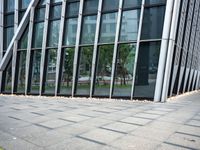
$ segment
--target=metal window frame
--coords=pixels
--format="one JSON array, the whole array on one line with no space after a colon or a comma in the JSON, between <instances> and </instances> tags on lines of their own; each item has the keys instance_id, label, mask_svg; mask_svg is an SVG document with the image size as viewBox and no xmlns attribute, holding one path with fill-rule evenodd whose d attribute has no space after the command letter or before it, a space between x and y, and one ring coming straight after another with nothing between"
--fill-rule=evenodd
<instances>
[{"instance_id":1,"label":"metal window frame","mask_svg":"<svg viewBox=\"0 0 200 150\"><path fill-rule=\"evenodd\" d=\"M47 38L48 29L49 19L50 4L50 0L47 0L46 4L45 15L44 27L43 32L43 37L42 48L41 57L40 72L40 88L39 95L42 95L44 91L44 75L47 75L44 73L45 63L46 50Z\"/></svg>"},{"instance_id":2,"label":"metal window frame","mask_svg":"<svg viewBox=\"0 0 200 150\"><path fill-rule=\"evenodd\" d=\"M30 89L29 85L30 87L29 82L29 78L31 78L29 74L30 70L31 65L30 67L31 53L32 41L33 35L33 31L34 19L35 7L33 7L31 8L30 17L29 26L28 37L27 50L26 63L25 82L25 95L30 92L29 89Z\"/></svg>"},{"instance_id":3,"label":"metal window frame","mask_svg":"<svg viewBox=\"0 0 200 150\"><path fill-rule=\"evenodd\" d=\"M142 0L142 2L140 16L139 26L138 33L136 46L135 59L133 70L133 77L131 91L131 100L133 99L134 95L135 83L136 75L137 65L139 53L141 39L142 29L143 21L144 17L145 1L146 0Z\"/></svg>"},{"instance_id":4,"label":"metal window frame","mask_svg":"<svg viewBox=\"0 0 200 150\"><path fill-rule=\"evenodd\" d=\"M84 0L80 0L79 7L78 23L77 26L76 42L75 47L74 57L73 70L73 78L72 82L73 80L72 87L72 97L74 97L75 92L76 88L77 68L78 70L77 66L78 68L78 62L79 46L81 34L82 21L83 15L82 16L83 10Z\"/></svg>"},{"instance_id":5,"label":"metal window frame","mask_svg":"<svg viewBox=\"0 0 200 150\"><path fill-rule=\"evenodd\" d=\"M0 60L2 60L3 56L3 39L4 25L4 0L1 1L0 10ZM0 73L0 93L2 90L2 77L3 73L1 71Z\"/></svg>"},{"instance_id":6,"label":"metal window frame","mask_svg":"<svg viewBox=\"0 0 200 150\"><path fill-rule=\"evenodd\" d=\"M57 96L58 92L59 81L59 77L61 72L60 73L61 67L60 68L61 64L60 66L61 61L62 47L64 32L64 26L65 22L66 8L67 0L64 0L62 3L61 18L60 24L59 39L58 43L57 58L56 71L56 75L55 90L55 96Z\"/></svg>"}]
</instances>

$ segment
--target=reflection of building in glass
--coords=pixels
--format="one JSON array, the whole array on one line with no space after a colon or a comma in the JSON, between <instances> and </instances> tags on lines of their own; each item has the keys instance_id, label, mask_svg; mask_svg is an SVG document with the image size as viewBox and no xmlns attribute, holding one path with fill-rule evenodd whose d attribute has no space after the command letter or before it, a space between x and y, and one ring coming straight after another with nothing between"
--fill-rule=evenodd
<instances>
[{"instance_id":1,"label":"reflection of building in glass","mask_svg":"<svg viewBox=\"0 0 200 150\"><path fill-rule=\"evenodd\" d=\"M165 101L167 96L170 96L188 91L199 89L200 78L199 65L199 35L200 17L199 0L179 0L175 1L171 0L66 0L34 0L30 3L31 0L1 0L0 5L0 16L1 20L0 33L0 55L2 75L0 73L0 93L6 93L48 95L81 96L92 97L129 98L127 99L142 98L153 99L156 101ZM29 9L28 5L32 5L33 9Z\"/></svg>"}]
</instances>

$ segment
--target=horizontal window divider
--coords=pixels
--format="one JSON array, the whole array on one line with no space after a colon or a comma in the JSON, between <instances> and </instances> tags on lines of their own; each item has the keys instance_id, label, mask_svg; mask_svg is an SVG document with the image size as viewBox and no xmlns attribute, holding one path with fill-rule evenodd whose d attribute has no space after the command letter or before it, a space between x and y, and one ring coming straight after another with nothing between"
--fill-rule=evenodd
<instances>
[{"instance_id":1,"label":"horizontal window divider","mask_svg":"<svg viewBox=\"0 0 200 150\"><path fill-rule=\"evenodd\" d=\"M5 28L9 28L13 27L14 29L14 23L13 25L5 26L6 25L2 26Z\"/></svg>"},{"instance_id":2,"label":"horizontal window divider","mask_svg":"<svg viewBox=\"0 0 200 150\"><path fill-rule=\"evenodd\" d=\"M115 10L101 11L102 15L105 14L118 12L119 9L115 9Z\"/></svg>"},{"instance_id":3,"label":"horizontal window divider","mask_svg":"<svg viewBox=\"0 0 200 150\"><path fill-rule=\"evenodd\" d=\"M57 6L62 5L62 2L57 2L55 3L50 3L50 7L54 7Z\"/></svg>"},{"instance_id":4,"label":"horizontal window divider","mask_svg":"<svg viewBox=\"0 0 200 150\"><path fill-rule=\"evenodd\" d=\"M157 7L162 6L166 6L166 4L164 3L160 3L162 4L155 4L149 5L145 4L144 7L147 8Z\"/></svg>"},{"instance_id":5,"label":"horizontal window divider","mask_svg":"<svg viewBox=\"0 0 200 150\"><path fill-rule=\"evenodd\" d=\"M63 46L60 48L75 48L75 45L71 45L73 46Z\"/></svg>"},{"instance_id":6,"label":"horizontal window divider","mask_svg":"<svg viewBox=\"0 0 200 150\"><path fill-rule=\"evenodd\" d=\"M52 21L57 21L61 19L61 18L62 17L58 18L49 19L50 23Z\"/></svg>"},{"instance_id":7,"label":"horizontal window divider","mask_svg":"<svg viewBox=\"0 0 200 150\"><path fill-rule=\"evenodd\" d=\"M126 44L133 43L137 43L137 40L133 41L119 41L118 44Z\"/></svg>"},{"instance_id":8,"label":"horizontal window divider","mask_svg":"<svg viewBox=\"0 0 200 150\"><path fill-rule=\"evenodd\" d=\"M93 16L97 15L97 11L96 13L89 13L83 14L83 17L88 16Z\"/></svg>"},{"instance_id":9,"label":"horizontal window divider","mask_svg":"<svg viewBox=\"0 0 200 150\"><path fill-rule=\"evenodd\" d=\"M79 47L86 47L93 46L95 44L93 43L91 44L80 44Z\"/></svg>"},{"instance_id":10,"label":"horizontal window divider","mask_svg":"<svg viewBox=\"0 0 200 150\"><path fill-rule=\"evenodd\" d=\"M140 40L140 42L155 42L163 40L161 39L149 39L145 40Z\"/></svg>"},{"instance_id":11,"label":"horizontal window divider","mask_svg":"<svg viewBox=\"0 0 200 150\"><path fill-rule=\"evenodd\" d=\"M141 6L139 7L140 6L136 7L123 8L122 11L126 11L133 10L141 9Z\"/></svg>"},{"instance_id":12,"label":"horizontal window divider","mask_svg":"<svg viewBox=\"0 0 200 150\"><path fill-rule=\"evenodd\" d=\"M114 42L110 43L100 43L96 44L99 46L104 45L114 45Z\"/></svg>"}]
</instances>

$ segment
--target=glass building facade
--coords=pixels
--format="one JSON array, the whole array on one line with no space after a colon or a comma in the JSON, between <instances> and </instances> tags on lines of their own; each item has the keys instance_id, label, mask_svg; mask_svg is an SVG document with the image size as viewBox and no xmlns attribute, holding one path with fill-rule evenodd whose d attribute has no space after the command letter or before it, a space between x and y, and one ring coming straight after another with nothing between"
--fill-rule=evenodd
<instances>
[{"instance_id":1,"label":"glass building facade","mask_svg":"<svg viewBox=\"0 0 200 150\"><path fill-rule=\"evenodd\" d=\"M96 97L119 98L134 99L141 98L154 99L156 90L159 65L161 57L163 42L163 36L167 12L167 4L166 0L66 0L31 0L2 0L2 4L1 8L2 12L1 18L2 28L2 39L0 53L2 59L7 50L12 51L12 55L0 75L0 87L1 93L6 93L32 95L38 95L67 96L78 97L82 96L87 97ZM13 43L12 48L8 47L12 39L15 34L19 36ZM23 32L19 35L18 28ZM180 7L184 5L182 1ZM23 21L26 17L28 21ZM180 22L178 26L183 26ZM181 12L179 18L181 21ZM178 42L178 34L176 41Z\"/></svg>"}]
</instances>

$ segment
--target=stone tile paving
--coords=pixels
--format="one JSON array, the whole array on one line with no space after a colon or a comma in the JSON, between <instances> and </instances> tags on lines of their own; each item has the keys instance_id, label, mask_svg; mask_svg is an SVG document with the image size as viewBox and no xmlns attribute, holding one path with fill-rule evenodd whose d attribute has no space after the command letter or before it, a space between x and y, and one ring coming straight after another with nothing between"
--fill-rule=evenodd
<instances>
[{"instance_id":1,"label":"stone tile paving","mask_svg":"<svg viewBox=\"0 0 200 150\"><path fill-rule=\"evenodd\" d=\"M169 150L173 149L178 150L186 150L191 149L195 150L200 149L200 91L173 98L166 103L155 103L147 101L135 101L115 100L97 99L71 98L28 96L18 96L0 95L0 148L7 150L144 150Z\"/></svg>"}]
</instances>

